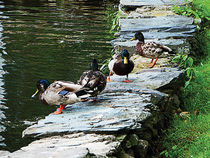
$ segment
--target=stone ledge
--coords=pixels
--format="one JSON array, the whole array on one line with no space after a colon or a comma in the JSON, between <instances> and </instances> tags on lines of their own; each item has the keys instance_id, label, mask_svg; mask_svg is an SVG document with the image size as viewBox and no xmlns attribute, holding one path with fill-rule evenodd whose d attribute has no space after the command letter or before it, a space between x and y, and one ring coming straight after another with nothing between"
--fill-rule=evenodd
<instances>
[{"instance_id":1,"label":"stone ledge","mask_svg":"<svg viewBox=\"0 0 210 158\"><path fill-rule=\"evenodd\" d=\"M120 3L123 7L130 8L145 6L153 6L168 5L172 5L176 4L177 5L181 5L185 4L185 1L183 0L174 0L176 1L168 0L120 0Z\"/></svg>"},{"instance_id":2,"label":"stone ledge","mask_svg":"<svg viewBox=\"0 0 210 158\"><path fill-rule=\"evenodd\" d=\"M74 158L78 158L87 157L91 155L104 156L108 153L110 154L119 146L120 142L116 140L116 137L112 135L106 135L90 134L79 133L75 134L60 136L55 136L38 140L33 142L27 146L26 147L22 147L21 150L11 153L2 153L2 158L9 158L7 157L16 158L44 158L48 157L61 158L59 157L65 158L69 157Z\"/></svg>"},{"instance_id":3,"label":"stone ledge","mask_svg":"<svg viewBox=\"0 0 210 158\"><path fill-rule=\"evenodd\" d=\"M127 156L140 158L145 156L153 138L158 137L158 131L164 127L165 121L168 118L164 115L170 115L172 109L177 109L180 103L177 99L176 95L172 98L167 94L162 93L156 90L162 88L181 87L183 82L183 72L175 68L165 68L163 69L157 69L143 70L134 74L129 75L130 79L133 83L125 83L121 81L125 78L124 77L114 75L110 77L114 82L109 83L103 93L99 96L99 100L96 102L86 102L78 103L68 107L67 108L62 115L50 115L36 124L29 127L23 132L23 136L28 137L42 138L39 140L35 141L18 151L11 153L7 153L7 156L18 158L28 156L33 157L32 155L38 156L42 158L51 156L56 157L71 155L72 158L80 157L97 156L112 157L110 156L122 157Z\"/></svg>"}]
</instances>

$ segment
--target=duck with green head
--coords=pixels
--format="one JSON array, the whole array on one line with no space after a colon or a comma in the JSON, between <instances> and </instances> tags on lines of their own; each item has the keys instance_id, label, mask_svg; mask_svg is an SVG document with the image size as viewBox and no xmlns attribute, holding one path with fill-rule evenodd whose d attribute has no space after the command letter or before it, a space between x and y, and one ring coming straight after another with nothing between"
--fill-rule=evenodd
<instances>
[{"instance_id":1,"label":"duck with green head","mask_svg":"<svg viewBox=\"0 0 210 158\"><path fill-rule=\"evenodd\" d=\"M39 99L43 104L52 105L60 105L60 107L53 113L51 114L61 114L63 109L64 109L67 104L73 104L77 102L83 101L83 99L85 99L91 96L92 90L91 92L88 88L84 88L82 85L74 84L73 82L67 81L54 81L51 85L49 81L45 79L40 79L42 80L37 81L36 87L37 85L37 90L32 96L33 99L39 92L40 94Z\"/></svg>"},{"instance_id":2,"label":"duck with green head","mask_svg":"<svg viewBox=\"0 0 210 158\"><path fill-rule=\"evenodd\" d=\"M160 55L164 53L173 53L172 49L166 46L152 42L145 43L144 38L144 34L143 36L142 32L138 31L139 32L136 32L134 36L131 40L138 40L138 42L136 46L136 52L140 55L144 57L152 58L149 66L150 68L154 67L154 66L156 63ZM154 58L155 60L153 63Z\"/></svg>"},{"instance_id":3,"label":"duck with green head","mask_svg":"<svg viewBox=\"0 0 210 158\"><path fill-rule=\"evenodd\" d=\"M105 89L106 85L106 77L103 72L98 69L98 64L96 59L93 59L91 62L90 66L90 70L88 70L84 72L83 73L77 83L78 84L93 91L94 92L90 95L93 97L97 97L97 95ZM94 100L96 100L95 98Z\"/></svg>"},{"instance_id":4,"label":"duck with green head","mask_svg":"<svg viewBox=\"0 0 210 158\"><path fill-rule=\"evenodd\" d=\"M110 71L109 76L107 79L108 83L109 82L111 81L110 77L112 73L114 73L121 76L126 75L127 77L127 79L122 82L131 82L128 78L128 74L132 71L134 67L134 63L130 58L129 52L125 49L121 52L121 54L119 55L114 55L112 60L109 62L108 66Z\"/></svg>"}]
</instances>

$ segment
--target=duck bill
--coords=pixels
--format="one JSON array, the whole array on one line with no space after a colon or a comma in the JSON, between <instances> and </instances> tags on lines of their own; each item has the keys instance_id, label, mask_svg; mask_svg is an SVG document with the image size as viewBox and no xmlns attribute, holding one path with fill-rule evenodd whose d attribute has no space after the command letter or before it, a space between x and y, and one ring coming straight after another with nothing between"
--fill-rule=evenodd
<instances>
[{"instance_id":1,"label":"duck bill","mask_svg":"<svg viewBox=\"0 0 210 158\"><path fill-rule=\"evenodd\" d=\"M130 39L131 41L136 40L135 36Z\"/></svg>"},{"instance_id":2,"label":"duck bill","mask_svg":"<svg viewBox=\"0 0 210 158\"><path fill-rule=\"evenodd\" d=\"M128 58L126 57L124 57L124 64L128 64Z\"/></svg>"},{"instance_id":3,"label":"duck bill","mask_svg":"<svg viewBox=\"0 0 210 158\"><path fill-rule=\"evenodd\" d=\"M34 98L36 96L39 91L38 88L35 93L30 97Z\"/></svg>"}]
</instances>

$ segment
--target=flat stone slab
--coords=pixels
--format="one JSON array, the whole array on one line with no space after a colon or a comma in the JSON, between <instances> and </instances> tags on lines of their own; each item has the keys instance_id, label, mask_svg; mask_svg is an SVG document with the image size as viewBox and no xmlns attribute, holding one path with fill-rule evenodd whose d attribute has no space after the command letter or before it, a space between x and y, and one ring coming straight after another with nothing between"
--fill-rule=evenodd
<instances>
[{"instance_id":1,"label":"flat stone slab","mask_svg":"<svg viewBox=\"0 0 210 158\"><path fill-rule=\"evenodd\" d=\"M173 4L181 5L185 3L185 1L183 0L174 0L176 1L168 0L120 0L120 4L127 7L136 7L148 5L150 6L159 5L175 5Z\"/></svg>"},{"instance_id":2,"label":"flat stone slab","mask_svg":"<svg viewBox=\"0 0 210 158\"><path fill-rule=\"evenodd\" d=\"M120 0L120 4L127 7L137 7L147 5L151 5L149 6L154 5L163 5L165 4L161 1L163 0Z\"/></svg>"},{"instance_id":3,"label":"flat stone slab","mask_svg":"<svg viewBox=\"0 0 210 158\"><path fill-rule=\"evenodd\" d=\"M61 136L57 136L41 139L33 142L27 146L23 147L19 150L15 152L11 153L7 152L0 152L0 154L1 158L9 158L7 157L16 158L81 158L90 156L90 154L92 155L104 157L111 152L112 152L119 146L120 142L115 139L115 136L111 135L88 134L86 134L82 133L79 133L75 134Z\"/></svg>"},{"instance_id":4,"label":"flat stone slab","mask_svg":"<svg viewBox=\"0 0 210 158\"><path fill-rule=\"evenodd\" d=\"M46 117L42 120L38 121L38 124L33 125L29 127L23 131L23 136L34 137L45 137L51 135L55 135L63 133L75 133L79 132L94 133L116 133L123 130L126 131L133 129L141 128L141 124L136 125L136 120L141 121L147 118L150 114L149 112L145 111L145 107L152 104L147 100L150 100L151 96L149 93L144 95L126 92L127 91L120 89L122 90L116 90L116 92L111 92L100 95L99 101L95 102L87 102L79 103L75 104L69 108L61 115L50 115ZM139 114L144 114L140 119Z\"/></svg>"},{"instance_id":5,"label":"flat stone slab","mask_svg":"<svg viewBox=\"0 0 210 158\"><path fill-rule=\"evenodd\" d=\"M134 11L130 11L126 14L128 18L141 18L152 17L163 16L174 15L176 14L172 11L171 6L159 5L157 6L142 6L135 9Z\"/></svg>"},{"instance_id":6,"label":"flat stone slab","mask_svg":"<svg viewBox=\"0 0 210 158\"><path fill-rule=\"evenodd\" d=\"M135 54L136 55L132 55L130 59L134 62L135 65L133 70L132 73L135 73L139 71L147 69L149 70L152 68L149 68L149 63L150 65L151 59L149 58L143 57L139 55ZM173 63L171 63L171 60L172 56L170 57L159 58L154 67L153 68L153 69L162 68L168 68L173 67Z\"/></svg>"},{"instance_id":7,"label":"flat stone slab","mask_svg":"<svg viewBox=\"0 0 210 158\"><path fill-rule=\"evenodd\" d=\"M170 68L172 69L157 69L141 71L136 74L129 75L129 79L133 81L132 83L126 83L122 82L125 77L117 76L111 76L112 82L108 83L106 88L102 94L99 97L98 101L94 102L83 102L77 103L73 105L66 109L63 114L59 115L50 115L45 118L41 120L36 124L29 127L23 131L23 137L44 137L61 134L82 132L89 133L106 133L106 134L123 132L125 133L131 130L136 130L141 128L141 122L147 119L152 114L149 112L149 108L153 107L162 100L165 96L165 94L155 90L165 86L166 87L170 85L170 87L177 86L182 78L183 72Z\"/></svg>"},{"instance_id":8,"label":"flat stone slab","mask_svg":"<svg viewBox=\"0 0 210 158\"><path fill-rule=\"evenodd\" d=\"M170 30L172 30L171 32L174 32L173 29L177 30L186 30L196 28L196 26L191 26L193 23L193 18L189 17L182 16L176 15L171 15L169 16L160 16L152 18L148 18L130 19L119 19L119 23L121 28L121 31L144 31L153 29L164 30L168 32L170 32Z\"/></svg>"},{"instance_id":9,"label":"flat stone slab","mask_svg":"<svg viewBox=\"0 0 210 158\"><path fill-rule=\"evenodd\" d=\"M142 70L133 74L129 74L129 80L133 81L129 84L125 83L119 81L123 81L125 78L125 76L116 76L118 75L111 76L111 80L115 81L116 82L111 82L109 86L108 85L105 91L109 89L117 89L124 88L131 89L134 91L139 89L139 90L143 89L140 87L156 90L167 88L180 87L184 85L184 79L183 81L184 73L185 72L180 71L176 68L164 68L160 69L148 69ZM151 93L152 93L152 91L148 92Z\"/></svg>"}]
</instances>

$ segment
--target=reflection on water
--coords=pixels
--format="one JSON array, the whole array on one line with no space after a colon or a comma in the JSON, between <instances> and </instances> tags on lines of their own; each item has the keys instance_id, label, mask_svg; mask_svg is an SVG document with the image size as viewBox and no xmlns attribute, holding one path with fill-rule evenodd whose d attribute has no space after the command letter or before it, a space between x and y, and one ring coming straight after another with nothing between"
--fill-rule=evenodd
<instances>
[{"instance_id":1,"label":"reflection on water","mask_svg":"<svg viewBox=\"0 0 210 158\"><path fill-rule=\"evenodd\" d=\"M5 93L5 89L3 87L4 83L3 76L5 73L4 69L3 71L3 66L5 61L2 57L2 54L0 54L0 146L6 146L6 144L4 142L5 138L2 135L2 131L3 133L6 129L4 125L3 126L3 121L5 118L5 116L3 110L7 108L4 103L6 101L4 97ZM0 49L1 49L3 54L6 54L5 50L6 46L5 48L5 43L3 41L3 26L1 20L0 22ZM0 12L0 16L3 18L7 18L7 17L2 15L3 13L4 12ZM0 8L4 8L3 4L2 6L1 4L2 2L0 1Z\"/></svg>"},{"instance_id":2,"label":"reflection on water","mask_svg":"<svg viewBox=\"0 0 210 158\"><path fill-rule=\"evenodd\" d=\"M3 2L0 1L0 19L3 23L0 23L0 48L1 52L0 57L0 84L1 88L0 95L1 100L0 104L9 108L4 110L6 117L4 124L7 132L3 132L4 142L7 146L0 146L10 151L15 150L28 143L31 140L21 139L21 133L27 126L23 121L35 121L47 115L55 109L55 107L49 107L41 104L38 99L32 100L30 97L36 88L35 85L37 80L41 78L45 78L51 81L58 80L64 80L77 81L82 72L88 68L89 63L92 58L97 58L100 64L104 59L110 56L110 49L111 51L110 41L112 38L109 32L109 28L107 22L107 15L114 12L113 2L100 0L70 0L3 0Z\"/></svg>"}]
</instances>

